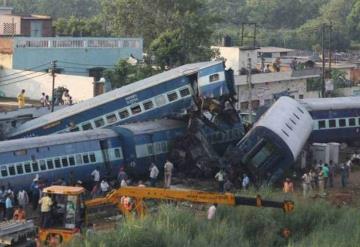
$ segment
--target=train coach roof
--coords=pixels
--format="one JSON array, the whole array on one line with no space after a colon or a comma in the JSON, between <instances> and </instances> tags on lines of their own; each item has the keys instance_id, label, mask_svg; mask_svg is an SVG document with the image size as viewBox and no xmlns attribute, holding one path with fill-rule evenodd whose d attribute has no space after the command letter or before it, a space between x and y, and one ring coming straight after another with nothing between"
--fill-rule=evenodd
<instances>
[{"instance_id":1,"label":"train coach roof","mask_svg":"<svg viewBox=\"0 0 360 247\"><path fill-rule=\"evenodd\" d=\"M66 108L43 116L33 120L27 122L23 124L10 133L9 132L9 136L12 136L25 131L42 126L47 123L56 121L64 118L92 108L96 106L101 105L119 98L127 96L144 89L157 85L162 82L168 81L185 75L191 74L201 69L212 66L223 62L221 61L210 61L208 62L204 62L188 64L169 70L130 84L111 91L87 100Z\"/></svg>"},{"instance_id":2,"label":"train coach roof","mask_svg":"<svg viewBox=\"0 0 360 247\"><path fill-rule=\"evenodd\" d=\"M360 108L360 97L354 97L356 96L352 97L347 97L325 98L314 98L304 99L300 100L300 103L309 111L331 110L346 109Z\"/></svg>"},{"instance_id":3,"label":"train coach roof","mask_svg":"<svg viewBox=\"0 0 360 247\"><path fill-rule=\"evenodd\" d=\"M84 131L69 133L56 134L45 136L33 137L17 139L13 140L3 141L0 142L0 152L6 152L32 148L45 147L70 143L86 141L97 139L103 139L118 136L115 132L109 129L97 129L95 130Z\"/></svg>"},{"instance_id":4,"label":"train coach roof","mask_svg":"<svg viewBox=\"0 0 360 247\"><path fill-rule=\"evenodd\" d=\"M166 119L158 119L158 120L142 122L133 123L129 124L121 125L114 127L115 131L120 132L121 132L121 129L126 129L132 132L134 135L139 134L144 134L158 132L167 130L172 129L185 127L186 126L184 122L176 120Z\"/></svg>"}]
</instances>

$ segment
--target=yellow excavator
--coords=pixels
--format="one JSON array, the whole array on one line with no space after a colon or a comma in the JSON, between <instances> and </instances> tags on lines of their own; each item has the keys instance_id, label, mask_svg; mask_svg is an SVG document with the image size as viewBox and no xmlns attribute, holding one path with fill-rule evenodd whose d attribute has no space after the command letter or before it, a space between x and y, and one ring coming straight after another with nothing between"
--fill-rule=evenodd
<instances>
[{"instance_id":1,"label":"yellow excavator","mask_svg":"<svg viewBox=\"0 0 360 247\"><path fill-rule=\"evenodd\" d=\"M231 193L220 193L208 192L196 190L170 189L143 187L125 187L113 190L104 197L88 200L84 200L85 189L81 187L59 186L51 186L43 189L43 192L48 194L54 199L56 215L50 228L39 228L39 238L41 242L46 243L54 242L58 244L70 241L76 234L80 234L80 225L84 223L87 225L87 212L95 208L100 208L107 205L114 205L123 215L128 216L135 212L140 217L144 216L145 210L144 200L188 201L189 202L211 204L215 203L219 204L232 206L243 205L261 207L267 207L283 209L287 213L293 211L295 204L291 201L285 201L281 202L268 200L263 200L259 195L254 198L238 196Z\"/></svg>"}]
</instances>

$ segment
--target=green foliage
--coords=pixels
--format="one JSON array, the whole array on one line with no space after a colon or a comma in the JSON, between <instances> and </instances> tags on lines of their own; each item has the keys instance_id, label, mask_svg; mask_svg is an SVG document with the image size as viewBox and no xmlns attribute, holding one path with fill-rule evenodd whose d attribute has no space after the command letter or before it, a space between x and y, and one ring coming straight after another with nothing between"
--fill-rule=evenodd
<instances>
[{"instance_id":1,"label":"green foliage","mask_svg":"<svg viewBox=\"0 0 360 247\"><path fill-rule=\"evenodd\" d=\"M155 215L148 215L144 220L124 221L116 231L104 233L99 233L94 236L90 236L83 241L74 241L71 246L84 246L88 247L97 246L180 246L203 246L207 247L216 246L275 246L326 246L333 247L358 246L360 238L359 232L360 228L358 221L360 214L356 208L345 207L337 208L326 202L309 200L310 201L296 201L295 211L287 216L279 209L260 208L241 206L235 208L224 206L219 206L214 221L208 221L205 214L186 209L163 205ZM284 239L281 235L281 230L286 227L292 231L289 239Z\"/></svg>"},{"instance_id":2,"label":"green foliage","mask_svg":"<svg viewBox=\"0 0 360 247\"><path fill-rule=\"evenodd\" d=\"M352 8L350 13L347 17L347 22L349 29L350 36L355 40L358 41L360 41L360 0L356 0Z\"/></svg>"},{"instance_id":3,"label":"green foliage","mask_svg":"<svg viewBox=\"0 0 360 247\"><path fill-rule=\"evenodd\" d=\"M101 36L106 36L107 34L103 21L101 17L97 16L91 18L87 18L79 19L73 16L69 18L60 18L53 22L53 27L54 25L56 35L61 36L94 36L92 37Z\"/></svg>"},{"instance_id":4,"label":"green foliage","mask_svg":"<svg viewBox=\"0 0 360 247\"><path fill-rule=\"evenodd\" d=\"M117 88L131 83L148 77L155 74L159 73L160 71L155 69L151 66L146 64L132 65L127 62L128 61L122 60L115 66L116 67L112 70L106 70L104 73L105 78L106 78L111 81L112 85L113 88Z\"/></svg>"}]
</instances>

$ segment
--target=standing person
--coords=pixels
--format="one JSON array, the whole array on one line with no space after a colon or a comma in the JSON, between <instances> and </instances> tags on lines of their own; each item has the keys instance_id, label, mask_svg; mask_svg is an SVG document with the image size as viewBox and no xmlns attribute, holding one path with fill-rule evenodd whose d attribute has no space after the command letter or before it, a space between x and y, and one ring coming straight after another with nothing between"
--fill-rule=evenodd
<instances>
[{"instance_id":1,"label":"standing person","mask_svg":"<svg viewBox=\"0 0 360 247\"><path fill-rule=\"evenodd\" d=\"M70 171L68 180L68 184L69 186L73 186L77 183L76 182L74 171Z\"/></svg>"},{"instance_id":2,"label":"standing person","mask_svg":"<svg viewBox=\"0 0 360 247\"><path fill-rule=\"evenodd\" d=\"M18 108L20 109L25 107L25 91L26 90L22 89L20 94L17 96L18 104Z\"/></svg>"},{"instance_id":3,"label":"standing person","mask_svg":"<svg viewBox=\"0 0 360 247\"><path fill-rule=\"evenodd\" d=\"M297 59L295 56L294 60L293 58L290 64L290 68L294 71L298 70L297 69Z\"/></svg>"},{"instance_id":4,"label":"standing person","mask_svg":"<svg viewBox=\"0 0 360 247\"><path fill-rule=\"evenodd\" d=\"M44 103L47 108L48 106L48 109L50 109L51 103L49 99L49 97L47 94L45 97L45 103Z\"/></svg>"},{"instance_id":5,"label":"standing person","mask_svg":"<svg viewBox=\"0 0 360 247\"><path fill-rule=\"evenodd\" d=\"M29 202L29 198L27 193L22 187L21 191L20 189L17 195L18 204L24 209L26 208Z\"/></svg>"},{"instance_id":6,"label":"standing person","mask_svg":"<svg viewBox=\"0 0 360 247\"><path fill-rule=\"evenodd\" d=\"M126 181L127 180L123 179L120 184L121 189L123 187L127 187L128 186Z\"/></svg>"},{"instance_id":7,"label":"standing person","mask_svg":"<svg viewBox=\"0 0 360 247\"><path fill-rule=\"evenodd\" d=\"M108 192L110 187L108 183L104 178L101 182L100 186L101 190L101 193L104 195Z\"/></svg>"},{"instance_id":8,"label":"standing person","mask_svg":"<svg viewBox=\"0 0 360 247\"><path fill-rule=\"evenodd\" d=\"M233 185L231 181L229 180L231 179L227 179L225 183L224 184L224 191L227 192L231 192Z\"/></svg>"},{"instance_id":9,"label":"standing person","mask_svg":"<svg viewBox=\"0 0 360 247\"><path fill-rule=\"evenodd\" d=\"M167 159L165 164L164 167L164 187L166 188L170 188L172 175L173 167L174 169L173 163L172 163Z\"/></svg>"},{"instance_id":10,"label":"standing person","mask_svg":"<svg viewBox=\"0 0 360 247\"><path fill-rule=\"evenodd\" d=\"M327 186L329 175L329 171L328 164L325 163L322 168L323 177L324 181L324 189L327 189L328 185Z\"/></svg>"},{"instance_id":11,"label":"standing person","mask_svg":"<svg viewBox=\"0 0 360 247\"><path fill-rule=\"evenodd\" d=\"M39 180L38 176L36 176L33 181L30 188L31 194L31 199L33 211L37 211L36 210L38 206L38 202L40 197L40 191L38 181Z\"/></svg>"},{"instance_id":12,"label":"standing person","mask_svg":"<svg viewBox=\"0 0 360 247\"><path fill-rule=\"evenodd\" d=\"M342 164L340 168L341 184L343 188L345 188L347 184L347 171L344 164Z\"/></svg>"},{"instance_id":13,"label":"standing person","mask_svg":"<svg viewBox=\"0 0 360 247\"><path fill-rule=\"evenodd\" d=\"M302 177L303 192L303 196L306 197L308 196L309 191L311 191L311 177L310 173L305 173Z\"/></svg>"},{"instance_id":14,"label":"standing person","mask_svg":"<svg viewBox=\"0 0 360 247\"><path fill-rule=\"evenodd\" d=\"M216 181L217 179L218 184L218 188L219 192L223 192L224 190L224 180L225 174L223 170L224 169L220 169L218 173L215 176Z\"/></svg>"},{"instance_id":15,"label":"standing person","mask_svg":"<svg viewBox=\"0 0 360 247\"><path fill-rule=\"evenodd\" d=\"M11 220L13 216L13 203L11 197L11 195L7 193L6 195L5 206L6 214L6 218L7 220Z\"/></svg>"},{"instance_id":16,"label":"standing person","mask_svg":"<svg viewBox=\"0 0 360 247\"><path fill-rule=\"evenodd\" d=\"M6 195L5 188L6 187L2 186L0 188L0 218L1 216L0 221L6 218L6 209L5 205Z\"/></svg>"},{"instance_id":17,"label":"standing person","mask_svg":"<svg viewBox=\"0 0 360 247\"><path fill-rule=\"evenodd\" d=\"M98 167L97 167L92 171L91 175L93 179L93 184L98 184L100 181L100 173Z\"/></svg>"},{"instance_id":18,"label":"standing person","mask_svg":"<svg viewBox=\"0 0 360 247\"><path fill-rule=\"evenodd\" d=\"M288 193L292 193L294 192L294 188L293 183L290 179L291 178L286 178L283 184L283 192Z\"/></svg>"},{"instance_id":19,"label":"standing person","mask_svg":"<svg viewBox=\"0 0 360 247\"><path fill-rule=\"evenodd\" d=\"M207 219L210 220L214 219L216 212L217 207L217 203L214 203L208 210L207 215Z\"/></svg>"},{"instance_id":20,"label":"standing person","mask_svg":"<svg viewBox=\"0 0 360 247\"><path fill-rule=\"evenodd\" d=\"M45 102L46 100L46 96L44 92L41 94L40 102L42 107L45 107L46 106Z\"/></svg>"},{"instance_id":21,"label":"standing person","mask_svg":"<svg viewBox=\"0 0 360 247\"><path fill-rule=\"evenodd\" d=\"M332 160L330 160L329 165L329 184L332 189L333 187L333 181L335 176L335 172L336 166Z\"/></svg>"},{"instance_id":22,"label":"standing person","mask_svg":"<svg viewBox=\"0 0 360 247\"><path fill-rule=\"evenodd\" d=\"M280 57L277 57L273 62L273 68L275 72L280 72L281 66L281 62Z\"/></svg>"},{"instance_id":23,"label":"standing person","mask_svg":"<svg viewBox=\"0 0 360 247\"><path fill-rule=\"evenodd\" d=\"M117 177L117 179L119 184L121 185L121 184L124 179L125 182L128 178L128 176L124 169L123 165L122 168L121 166Z\"/></svg>"},{"instance_id":24,"label":"standing person","mask_svg":"<svg viewBox=\"0 0 360 247\"><path fill-rule=\"evenodd\" d=\"M320 196L321 195L324 195L325 191L324 193L324 175L322 170L320 170L320 172L318 174L319 191Z\"/></svg>"},{"instance_id":25,"label":"standing person","mask_svg":"<svg viewBox=\"0 0 360 247\"><path fill-rule=\"evenodd\" d=\"M249 187L250 181L250 180L248 176L246 176L248 175L244 173L243 175L242 182L242 187L245 192Z\"/></svg>"},{"instance_id":26,"label":"standing person","mask_svg":"<svg viewBox=\"0 0 360 247\"><path fill-rule=\"evenodd\" d=\"M44 193L42 198L39 201L40 206L41 204L41 225L44 229L45 228L49 227L50 223L50 218L51 214L50 213L51 207L53 203L52 200L47 193Z\"/></svg>"},{"instance_id":27,"label":"standing person","mask_svg":"<svg viewBox=\"0 0 360 247\"><path fill-rule=\"evenodd\" d=\"M311 180L311 189L314 190L317 186L317 175L316 173L312 168L309 173Z\"/></svg>"},{"instance_id":28,"label":"standing person","mask_svg":"<svg viewBox=\"0 0 360 247\"><path fill-rule=\"evenodd\" d=\"M350 156L346 164L345 168L347 171L347 179L351 178L350 177L350 175L352 163L351 157Z\"/></svg>"},{"instance_id":29,"label":"standing person","mask_svg":"<svg viewBox=\"0 0 360 247\"><path fill-rule=\"evenodd\" d=\"M146 187L141 179L140 181L139 179L138 186L138 187L142 187L142 188Z\"/></svg>"},{"instance_id":30,"label":"standing person","mask_svg":"<svg viewBox=\"0 0 360 247\"><path fill-rule=\"evenodd\" d=\"M159 174L159 171L157 167L154 163L151 163L150 170L150 182L152 187L155 187L156 185L157 178Z\"/></svg>"}]
</instances>

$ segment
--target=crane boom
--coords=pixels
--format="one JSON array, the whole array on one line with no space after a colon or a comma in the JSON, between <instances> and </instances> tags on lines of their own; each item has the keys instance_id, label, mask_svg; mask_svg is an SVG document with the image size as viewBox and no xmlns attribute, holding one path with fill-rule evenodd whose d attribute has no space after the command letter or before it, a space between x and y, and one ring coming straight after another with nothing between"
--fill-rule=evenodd
<instances>
[{"instance_id":1,"label":"crane boom","mask_svg":"<svg viewBox=\"0 0 360 247\"><path fill-rule=\"evenodd\" d=\"M269 200L262 200L259 195L255 198L237 196L232 193L219 193L194 190L171 189L138 187L124 187L112 191L105 196L107 197L93 199L85 202L87 208L95 207L108 204L115 204L124 214L128 214L127 210L121 202L121 198L128 197L135 199L135 208L140 215L144 214L143 200L148 199L168 200L177 201L186 201L198 203L214 203L233 206L242 205L262 207L280 208L284 210L284 212L291 212L294 208L294 203L291 201L285 201L281 202Z\"/></svg>"}]
</instances>

